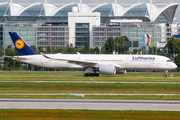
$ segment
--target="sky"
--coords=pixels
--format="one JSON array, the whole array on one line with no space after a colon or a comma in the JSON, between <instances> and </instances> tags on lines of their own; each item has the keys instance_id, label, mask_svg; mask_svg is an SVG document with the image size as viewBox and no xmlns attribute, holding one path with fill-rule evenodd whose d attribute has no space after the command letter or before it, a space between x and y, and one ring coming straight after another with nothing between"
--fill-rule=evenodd
<instances>
[{"instance_id":1,"label":"sky","mask_svg":"<svg viewBox=\"0 0 180 120\"><path fill-rule=\"evenodd\" d=\"M109 3L114 3L115 0L82 0L82 3L87 4L97 4L106 3L104 2ZM139 2L140 3L148 3L151 1L149 0L117 0L117 3L120 4L134 4ZM72 2L77 3L81 0L47 0L48 3L56 5L57 4L65 4L70 3ZM171 2L174 3L180 3L180 0L171 0L173 1L167 0L152 0L152 3L155 4L170 4ZM42 2L42 3L46 0L13 0L14 3L33 3ZM180 23L180 6L178 6L175 16L175 18L178 18L173 22L176 23ZM2 2L8 2L11 0L0 0L0 4Z\"/></svg>"}]
</instances>

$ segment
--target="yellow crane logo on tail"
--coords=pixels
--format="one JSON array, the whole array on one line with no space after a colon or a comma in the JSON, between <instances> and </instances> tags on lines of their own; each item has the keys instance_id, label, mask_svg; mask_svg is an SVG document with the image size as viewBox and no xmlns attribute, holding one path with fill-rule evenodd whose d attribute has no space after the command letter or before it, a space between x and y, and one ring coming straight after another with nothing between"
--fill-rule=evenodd
<instances>
[{"instance_id":1,"label":"yellow crane logo on tail","mask_svg":"<svg viewBox=\"0 0 180 120\"><path fill-rule=\"evenodd\" d=\"M20 39L18 39L15 43L16 48L18 49L22 49L24 46L24 41Z\"/></svg>"}]
</instances>

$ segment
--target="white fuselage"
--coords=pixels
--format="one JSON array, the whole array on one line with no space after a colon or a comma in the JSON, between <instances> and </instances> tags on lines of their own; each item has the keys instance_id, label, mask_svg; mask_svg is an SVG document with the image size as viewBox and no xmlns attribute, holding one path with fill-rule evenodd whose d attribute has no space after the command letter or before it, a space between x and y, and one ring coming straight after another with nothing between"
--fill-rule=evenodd
<instances>
[{"instance_id":1,"label":"white fuselage","mask_svg":"<svg viewBox=\"0 0 180 120\"><path fill-rule=\"evenodd\" d=\"M116 55L96 54L48 54L48 56L52 58L57 58L55 59L50 59L46 58L42 55L34 55L22 56L18 56L18 58L26 58L26 60L18 60L20 61L31 64L36 65L43 67L53 68L60 69L83 69L89 67L88 65L86 66L84 66L78 65L74 63L69 63L68 61L60 60L56 60L59 59L68 59L80 61L93 62L98 63L92 67L97 67L97 68L102 65L111 65L111 64L120 66L116 69L127 70L169 70L177 68L176 64L172 63L169 58L163 56L153 55Z\"/></svg>"}]
</instances>

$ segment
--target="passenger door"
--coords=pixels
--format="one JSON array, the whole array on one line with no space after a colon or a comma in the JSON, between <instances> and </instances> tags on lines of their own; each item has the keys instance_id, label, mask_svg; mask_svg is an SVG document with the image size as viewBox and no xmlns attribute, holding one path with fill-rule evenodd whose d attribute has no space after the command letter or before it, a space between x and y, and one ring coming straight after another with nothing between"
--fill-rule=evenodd
<instances>
[{"instance_id":1,"label":"passenger door","mask_svg":"<svg viewBox=\"0 0 180 120\"><path fill-rule=\"evenodd\" d=\"M160 58L158 56L156 60L156 65L160 65Z\"/></svg>"}]
</instances>

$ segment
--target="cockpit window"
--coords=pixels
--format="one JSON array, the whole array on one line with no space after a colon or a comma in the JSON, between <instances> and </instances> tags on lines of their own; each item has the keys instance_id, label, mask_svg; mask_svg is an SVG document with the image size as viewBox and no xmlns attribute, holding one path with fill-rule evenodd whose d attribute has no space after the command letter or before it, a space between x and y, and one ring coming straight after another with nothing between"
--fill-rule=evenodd
<instances>
[{"instance_id":1,"label":"cockpit window","mask_svg":"<svg viewBox=\"0 0 180 120\"><path fill-rule=\"evenodd\" d=\"M172 60L167 60L167 62L172 62Z\"/></svg>"}]
</instances>

